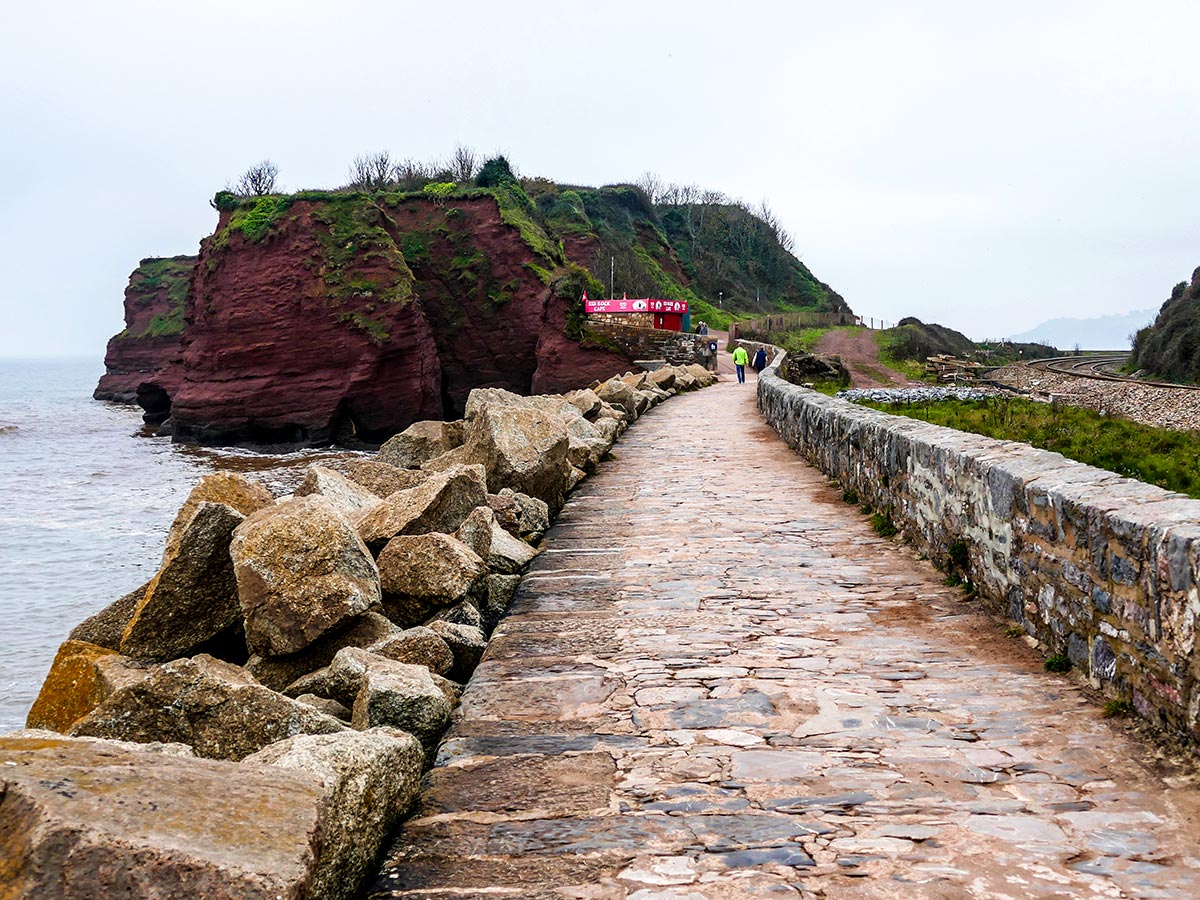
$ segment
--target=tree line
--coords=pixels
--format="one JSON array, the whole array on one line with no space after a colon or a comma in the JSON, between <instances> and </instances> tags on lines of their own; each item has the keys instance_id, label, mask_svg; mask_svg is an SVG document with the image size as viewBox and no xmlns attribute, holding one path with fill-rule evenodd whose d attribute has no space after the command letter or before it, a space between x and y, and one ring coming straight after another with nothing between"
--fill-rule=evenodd
<instances>
[{"instance_id":1,"label":"tree line","mask_svg":"<svg viewBox=\"0 0 1200 900\"><path fill-rule=\"evenodd\" d=\"M382 191L421 191L426 185L438 183L471 184L479 177L485 166L484 157L472 148L458 145L448 157L438 157L425 161L409 158L396 158L387 150L356 155L348 167L349 180L336 190L373 192ZM272 160L266 159L250 167L233 182L227 184L224 190L242 197L264 196L277 192L279 168ZM503 159L498 153L494 158Z\"/></svg>"}]
</instances>

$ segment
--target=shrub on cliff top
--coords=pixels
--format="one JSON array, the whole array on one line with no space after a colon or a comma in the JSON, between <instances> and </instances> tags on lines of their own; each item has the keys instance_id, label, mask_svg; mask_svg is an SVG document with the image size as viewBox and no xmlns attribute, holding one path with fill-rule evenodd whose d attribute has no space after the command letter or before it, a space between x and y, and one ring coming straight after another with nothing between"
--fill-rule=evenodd
<instances>
[{"instance_id":1,"label":"shrub on cliff top","mask_svg":"<svg viewBox=\"0 0 1200 900\"><path fill-rule=\"evenodd\" d=\"M487 160L480 169L475 179L475 186L488 188L497 187L506 183L517 184L517 179L505 157L501 155L491 159Z\"/></svg>"},{"instance_id":2,"label":"shrub on cliff top","mask_svg":"<svg viewBox=\"0 0 1200 900\"><path fill-rule=\"evenodd\" d=\"M252 208L242 214L236 212L230 223L230 228L240 230L245 238L254 243L261 241L267 234L283 212L291 206L292 201L290 197L263 196L259 198Z\"/></svg>"}]
</instances>

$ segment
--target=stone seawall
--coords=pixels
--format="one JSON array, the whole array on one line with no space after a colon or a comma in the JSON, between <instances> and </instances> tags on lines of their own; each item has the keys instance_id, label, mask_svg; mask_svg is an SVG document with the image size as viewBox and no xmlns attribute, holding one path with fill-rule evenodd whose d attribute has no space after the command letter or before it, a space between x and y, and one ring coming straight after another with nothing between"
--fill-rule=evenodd
<instances>
[{"instance_id":1,"label":"stone seawall","mask_svg":"<svg viewBox=\"0 0 1200 900\"><path fill-rule=\"evenodd\" d=\"M787 443L879 512L888 515L912 545L936 561L958 570L985 598L1037 640L1047 654L1062 654L1109 697L1128 701L1145 718L1194 740L1200 739L1200 658L1195 645L1200 609L1200 501L1069 460L1058 454L1014 442L1000 441L887 414L792 385L777 375L782 353L758 380L758 408Z\"/></svg>"}]
</instances>

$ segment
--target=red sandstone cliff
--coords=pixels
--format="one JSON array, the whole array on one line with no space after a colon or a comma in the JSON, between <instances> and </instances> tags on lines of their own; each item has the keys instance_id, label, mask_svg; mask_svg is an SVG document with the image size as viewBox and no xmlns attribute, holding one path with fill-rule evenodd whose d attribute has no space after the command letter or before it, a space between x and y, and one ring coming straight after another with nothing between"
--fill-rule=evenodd
<instances>
[{"instance_id":1,"label":"red sandstone cliff","mask_svg":"<svg viewBox=\"0 0 1200 900\"><path fill-rule=\"evenodd\" d=\"M607 351L583 348L567 335L567 300L562 296L564 264L533 248L517 226L504 222L496 197L481 193L442 201L398 195L326 194L244 201L223 210L215 233L203 241L186 302L179 367L165 367L143 385L141 402L168 402L175 439L208 443L293 444L382 440L420 419L459 417L471 388L496 385L519 393L568 390L628 368L628 360Z\"/></svg>"},{"instance_id":2,"label":"red sandstone cliff","mask_svg":"<svg viewBox=\"0 0 1200 900\"><path fill-rule=\"evenodd\" d=\"M144 258L131 275L124 297L125 329L108 341L105 359L106 373L102 376L94 393L95 399L126 403L136 402L139 384L155 381L173 388L177 384L180 341L183 329L183 307L197 258L193 256L178 256L169 258Z\"/></svg>"}]
</instances>

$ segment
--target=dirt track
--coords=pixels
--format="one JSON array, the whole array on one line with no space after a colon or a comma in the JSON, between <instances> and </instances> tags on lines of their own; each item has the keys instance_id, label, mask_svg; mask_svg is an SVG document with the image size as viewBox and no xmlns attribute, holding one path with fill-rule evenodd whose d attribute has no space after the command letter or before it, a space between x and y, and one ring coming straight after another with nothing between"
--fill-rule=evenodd
<instances>
[{"instance_id":1,"label":"dirt track","mask_svg":"<svg viewBox=\"0 0 1200 900\"><path fill-rule=\"evenodd\" d=\"M906 376L887 367L879 361L879 348L870 329L847 329L833 329L822 336L816 347L816 353L825 356L839 356L851 375L851 388L867 388L881 386L906 386L913 383Z\"/></svg>"}]
</instances>

